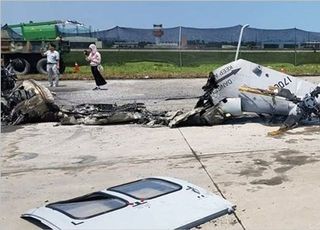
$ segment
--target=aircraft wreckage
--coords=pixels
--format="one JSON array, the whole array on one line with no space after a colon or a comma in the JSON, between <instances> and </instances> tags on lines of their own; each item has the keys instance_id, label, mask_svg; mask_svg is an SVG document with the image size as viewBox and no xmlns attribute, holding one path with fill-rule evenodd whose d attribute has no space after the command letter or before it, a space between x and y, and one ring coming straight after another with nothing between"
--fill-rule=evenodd
<instances>
[{"instance_id":1,"label":"aircraft wreckage","mask_svg":"<svg viewBox=\"0 0 320 230\"><path fill-rule=\"evenodd\" d=\"M216 195L188 182L174 178L164 177L154 177L152 178L146 178L105 189L82 196L63 201L54 202L25 212L21 217L31 222L44 229L95 229L190 229L197 226L224 215L234 213L235 206L220 196Z\"/></svg>"},{"instance_id":2,"label":"aircraft wreckage","mask_svg":"<svg viewBox=\"0 0 320 230\"><path fill-rule=\"evenodd\" d=\"M84 104L73 106L57 106L54 102L54 98L51 92L45 87L33 80L27 80L20 83L11 90L2 90L1 105L1 119L3 123L15 125L32 122L45 122L50 121L59 122L63 125L83 124L88 125L102 125L124 123L137 123L152 126L162 125L173 127L200 125L212 125L221 124L227 120L242 116L247 113L255 113L259 115L284 116L286 117L279 130L270 134L275 135L297 126L304 121L314 120L319 121L320 117L320 86L312 83L245 60L240 59L223 66L210 73L206 84L202 87L204 94L200 97L193 110L186 113L180 111L172 112L149 112L142 103L127 104L119 106L111 104Z\"/></svg>"}]
</instances>

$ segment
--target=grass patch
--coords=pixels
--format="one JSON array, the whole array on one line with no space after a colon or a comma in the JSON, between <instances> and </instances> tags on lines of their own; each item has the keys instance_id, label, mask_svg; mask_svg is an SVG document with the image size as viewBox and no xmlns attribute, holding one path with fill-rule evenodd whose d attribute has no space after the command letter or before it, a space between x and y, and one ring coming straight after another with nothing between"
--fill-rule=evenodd
<instances>
[{"instance_id":1,"label":"grass patch","mask_svg":"<svg viewBox=\"0 0 320 230\"><path fill-rule=\"evenodd\" d=\"M230 62L234 60L235 54L234 52L181 52L181 53L174 51L149 52L143 51L139 52L119 51L101 51L103 65L114 66L122 66L127 63L148 62L155 62L171 64L183 67L198 67L207 64L213 65L212 64L222 65ZM297 52L296 54L292 52L268 52L263 51L259 52L240 52L239 58L245 59L257 63L264 65L275 63L286 63L299 65L308 64L320 64L320 52L315 53L311 52ZM63 56L67 66L72 67L76 61L80 65L87 65L82 52L71 52Z\"/></svg>"},{"instance_id":2,"label":"grass patch","mask_svg":"<svg viewBox=\"0 0 320 230\"><path fill-rule=\"evenodd\" d=\"M201 65L197 67L180 67L173 64L154 62L138 62L136 63L126 63L122 65L112 65L110 66L104 65L104 73L107 77L116 78L168 78L191 77L206 77L210 71L220 66L221 65L216 64L212 65L207 64ZM91 75L91 71L89 66L81 66L79 75ZM67 67L65 72L70 74L73 73L73 68Z\"/></svg>"},{"instance_id":3,"label":"grass patch","mask_svg":"<svg viewBox=\"0 0 320 230\"><path fill-rule=\"evenodd\" d=\"M275 70L287 73L291 75L299 76L303 75L312 76L320 75L320 64L307 64L295 66L296 65L285 63L278 63L276 64L270 64L269 66Z\"/></svg>"},{"instance_id":4,"label":"grass patch","mask_svg":"<svg viewBox=\"0 0 320 230\"><path fill-rule=\"evenodd\" d=\"M210 71L218 67L234 60L234 52L188 52L168 51L153 52L139 51L134 52L130 51L114 51L103 51L101 52L104 69L105 69L104 76L107 78L123 79L136 78L177 78L200 77L206 77ZM245 59L265 66L269 66L276 70L281 70L291 75L320 75L320 52L316 53L310 52L270 52L263 51L259 52L240 52L239 58ZM71 52L63 56L67 66L66 73L66 78L74 79L79 78L87 78L92 79L91 72L82 52ZM81 71L78 75L73 75L73 66L76 61L80 66Z\"/></svg>"},{"instance_id":5,"label":"grass patch","mask_svg":"<svg viewBox=\"0 0 320 230\"><path fill-rule=\"evenodd\" d=\"M200 78L207 77L209 72L221 66L221 64L204 64L197 66L191 66L181 67L174 64L157 62L139 62L133 63L129 62L121 65L104 65L104 71L103 76L107 79L136 79L159 78ZM311 76L316 75L320 75L320 64L308 64L296 66L288 63L278 63L274 64L267 64L266 67L292 75L307 75ZM62 75L62 79L67 80L91 80L93 79L89 65L84 66L80 66L80 72L75 74L73 71L73 67L67 67L66 72ZM33 75L29 75L19 76L19 79L28 79L32 78L36 80L47 80L47 75L35 74Z\"/></svg>"}]
</instances>

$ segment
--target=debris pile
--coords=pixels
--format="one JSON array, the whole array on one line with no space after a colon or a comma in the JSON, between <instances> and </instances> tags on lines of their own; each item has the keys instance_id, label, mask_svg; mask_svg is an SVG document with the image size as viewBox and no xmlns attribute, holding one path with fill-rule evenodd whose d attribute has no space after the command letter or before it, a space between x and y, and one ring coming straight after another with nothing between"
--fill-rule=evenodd
<instances>
[{"instance_id":1,"label":"debris pile","mask_svg":"<svg viewBox=\"0 0 320 230\"><path fill-rule=\"evenodd\" d=\"M15 125L26 123L42 122L59 121L59 107L54 104L53 96L50 91L33 80L25 80L13 88L10 93L5 95L1 95L1 120L4 124L8 124Z\"/></svg>"},{"instance_id":2,"label":"debris pile","mask_svg":"<svg viewBox=\"0 0 320 230\"><path fill-rule=\"evenodd\" d=\"M60 119L61 125L73 125L77 124L92 125L106 125L113 124L130 123L134 123L145 124L149 126L164 125L168 125L172 113L164 112L152 112L148 111L143 103L130 103L119 106L115 104L83 104L75 106L61 106L60 111L64 116Z\"/></svg>"},{"instance_id":3,"label":"debris pile","mask_svg":"<svg viewBox=\"0 0 320 230\"><path fill-rule=\"evenodd\" d=\"M256 64L242 60L238 60L209 73L208 80L202 88L204 92L196 104L194 109L186 113L179 111L172 112L162 111L148 111L143 103L134 103L121 105L111 104L82 104L74 106L57 106L54 102L53 94L46 88L33 80L26 80L14 87L15 77L8 71L3 69L2 83L1 106L1 121L7 124L17 125L22 123L55 121L63 125L74 125L78 124L91 125L103 125L129 123L134 123L146 125L150 127L165 126L173 127L190 126L210 126L225 123L229 118L244 117L250 113L258 114L260 117L271 116L273 121L275 117L283 116L286 118L278 130L268 134L277 135L295 127L307 120L315 120L320 121L320 104L319 99L320 87L305 81L273 71L273 75L269 74L270 69L259 66L252 69ZM268 88L274 80L285 79ZM278 85L288 85L282 88Z\"/></svg>"},{"instance_id":4,"label":"debris pile","mask_svg":"<svg viewBox=\"0 0 320 230\"><path fill-rule=\"evenodd\" d=\"M276 97L276 96L285 98L286 100L294 103L295 104L289 112L287 117L281 126L277 131L270 132L269 135L277 135L282 133L288 130L296 127L304 120L311 120L313 116L320 118L320 105L316 100L320 93L320 88L318 85L311 93L307 94L302 98L300 98L295 95L288 89L283 88L269 87L269 89L263 90L265 89L254 88L246 86L242 86L239 90L242 92L249 92L255 94Z\"/></svg>"}]
</instances>

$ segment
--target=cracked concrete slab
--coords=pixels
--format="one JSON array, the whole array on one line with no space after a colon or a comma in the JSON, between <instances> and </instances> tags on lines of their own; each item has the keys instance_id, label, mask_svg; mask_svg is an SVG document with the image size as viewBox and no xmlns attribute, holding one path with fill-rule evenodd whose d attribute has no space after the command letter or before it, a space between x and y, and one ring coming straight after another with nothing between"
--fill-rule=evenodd
<instances>
[{"instance_id":1,"label":"cracked concrete slab","mask_svg":"<svg viewBox=\"0 0 320 230\"><path fill-rule=\"evenodd\" d=\"M318 179L320 162L320 129L316 126L299 127L277 138L267 137L267 133L277 128L255 123L232 124L209 127L184 127L179 129L159 128L148 128L138 125L98 126L57 126L53 123L41 123L7 128L1 134L2 141L1 168L1 226L6 229L36 229L33 225L19 218L20 214L31 208L40 206L53 201L63 200L103 189L115 185L150 176L167 176L181 178L218 194L214 182L229 201L237 205L237 215L247 229L315 229L320 228L318 219L320 183ZM203 225L200 229L243 229L236 219L234 215L227 215ZM80 89L82 100L89 94L93 97L94 92L89 91L92 82L62 82L72 89L67 91L68 97L62 89L57 95L62 103L74 92L71 87ZM173 101L163 102L164 95L158 95L156 99L146 102L162 101L155 108L187 109L191 100L181 100L177 103ZM198 95L195 89L204 83L205 79L186 81L189 96ZM141 81L124 83L114 82L118 94L126 93L125 89L141 83ZM116 96L106 95L109 90L92 100L115 99ZM167 92L174 94L174 82L173 86L166 82ZM160 82L153 86L148 83L152 91L164 82ZM129 102L133 101L142 95L133 95ZM139 92L148 96L153 93ZM184 90L183 84L179 89ZM110 89L114 83L109 84ZM204 165L205 170L198 160ZM135 87L144 88L140 85ZM193 154L189 146L193 149Z\"/></svg>"}]
</instances>

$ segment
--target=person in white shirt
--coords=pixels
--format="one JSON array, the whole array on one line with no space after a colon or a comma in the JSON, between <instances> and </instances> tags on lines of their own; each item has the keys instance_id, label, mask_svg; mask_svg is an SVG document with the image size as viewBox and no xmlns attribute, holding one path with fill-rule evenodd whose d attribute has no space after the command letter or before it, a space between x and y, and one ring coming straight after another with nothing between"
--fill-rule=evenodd
<instances>
[{"instance_id":1,"label":"person in white shirt","mask_svg":"<svg viewBox=\"0 0 320 230\"><path fill-rule=\"evenodd\" d=\"M55 44L50 44L49 46L49 50L43 53L43 56L47 56L47 69L49 85L51 87L57 87L59 82L59 65L60 57L59 52L55 50Z\"/></svg>"},{"instance_id":2,"label":"person in white shirt","mask_svg":"<svg viewBox=\"0 0 320 230\"><path fill-rule=\"evenodd\" d=\"M100 67L101 61L101 54L98 52L95 44L90 44L89 49L90 49L90 53L88 55L85 51L86 59L86 60L90 62L91 70L95 80L96 86L93 90L99 90L101 89L100 86L107 84L107 83L101 74L98 68L99 65Z\"/></svg>"}]
</instances>

